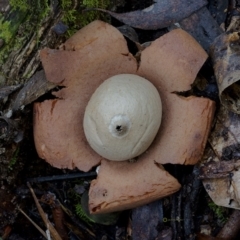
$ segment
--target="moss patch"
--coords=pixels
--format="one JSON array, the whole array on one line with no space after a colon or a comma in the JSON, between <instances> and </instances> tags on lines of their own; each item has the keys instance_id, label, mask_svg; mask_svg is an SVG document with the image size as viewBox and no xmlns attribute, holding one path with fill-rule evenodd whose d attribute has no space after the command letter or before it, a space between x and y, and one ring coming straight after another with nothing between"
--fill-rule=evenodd
<instances>
[{"instance_id":1,"label":"moss patch","mask_svg":"<svg viewBox=\"0 0 240 240\"><path fill-rule=\"evenodd\" d=\"M69 36L70 36L78 30L84 26L95 20L99 19L107 21L106 20L106 16L102 13L98 11L85 11L85 10L93 8L101 8L106 9L110 4L110 0L88 0L76 1L74 5L73 2L75 1L69 0L62 0L61 3L61 7L63 11L63 19L62 17L63 22L69 26L68 35Z\"/></svg>"}]
</instances>

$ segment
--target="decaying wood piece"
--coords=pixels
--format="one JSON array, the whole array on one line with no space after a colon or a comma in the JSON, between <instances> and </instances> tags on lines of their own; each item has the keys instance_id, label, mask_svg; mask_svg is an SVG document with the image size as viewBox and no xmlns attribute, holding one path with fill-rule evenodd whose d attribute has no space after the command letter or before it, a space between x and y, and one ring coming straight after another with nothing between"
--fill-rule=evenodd
<instances>
[{"instance_id":1,"label":"decaying wood piece","mask_svg":"<svg viewBox=\"0 0 240 240\"><path fill-rule=\"evenodd\" d=\"M6 98L12 93L21 87L21 84L16 84L18 85L10 86L0 87L0 99L1 101L5 101Z\"/></svg>"},{"instance_id":2,"label":"decaying wood piece","mask_svg":"<svg viewBox=\"0 0 240 240\"><path fill-rule=\"evenodd\" d=\"M239 222L240 220L240 211L238 210L234 210L227 222L218 234L217 237L222 239L229 240L236 239L237 236L239 232L240 228Z\"/></svg>"},{"instance_id":3,"label":"decaying wood piece","mask_svg":"<svg viewBox=\"0 0 240 240\"><path fill-rule=\"evenodd\" d=\"M199 199L199 195L202 190L202 186L201 181L198 177L199 173L199 169L196 167L194 167L192 172L188 173L184 171L184 168L179 168L179 166L175 168L178 172L178 179L181 179L182 188L175 194L170 197L171 211L171 216L168 218L164 217L164 223L171 224L172 233L173 237L172 239L183 239L196 240L196 230L195 226L197 226L196 220L199 216L197 213L198 207L197 209Z\"/></svg>"},{"instance_id":4,"label":"decaying wood piece","mask_svg":"<svg viewBox=\"0 0 240 240\"><path fill-rule=\"evenodd\" d=\"M137 70L137 62L129 52L125 41L122 35L118 30L107 24L99 21L95 21L82 29L62 45L59 50L43 49L40 54L47 80L62 87L59 91L54 93L55 99L34 104L34 137L37 150L40 157L45 159L55 167L64 168L72 168L76 167L86 172L101 161L100 171L97 180L93 180L91 186L89 194L89 204L91 213L102 213L131 208L150 202L175 192L180 188L180 184L159 165L163 163L182 164L195 164L201 157L205 146L215 107L214 101L207 99L192 96L186 98L176 93L189 90L199 70L206 59L207 55L197 42L188 34L182 30L174 30L155 41L142 52L140 66ZM91 149L86 140L83 131L83 116L86 104L97 87L109 77L121 73L133 73L144 77L153 83L159 92L163 102L163 114L162 125L153 143L146 152L139 156L137 162L111 162L100 157ZM173 151L168 151L170 144Z\"/></svg>"},{"instance_id":5,"label":"decaying wood piece","mask_svg":"<svg viewBox=\"0 0 240 240\"><path fill-rule=\"evenodd\" d=\"M211 48L211 56L216 77L219 89L219 96L222 104L229 109L234 112L240 114L240 101L239 103L240 95L240 88L239 84L240 76L240 31L239 27L240 21L240 16L236 16L232 18L232 21L225 33L216 38Z\"/></svg>"}]
</instances>

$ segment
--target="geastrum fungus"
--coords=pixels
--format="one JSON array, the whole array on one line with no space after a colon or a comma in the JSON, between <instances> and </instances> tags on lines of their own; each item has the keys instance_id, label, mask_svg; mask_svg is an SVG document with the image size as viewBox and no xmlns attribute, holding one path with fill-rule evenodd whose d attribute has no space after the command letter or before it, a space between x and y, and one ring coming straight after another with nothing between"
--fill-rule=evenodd
<instances>
[{"instance_id":1,"label":"geastrum fungus","mask_svg":"<svg viewBox=\"0 0 240 240\"><path fill-rule=\"evenodd\" d=\"M156 40L141 53L141 59L139 64L129 51L126 42L123 36L117 29L106 23L99 21L94 21L67 40L58 50L46 49L41 50L40 55L47 80L63 87L58 91L53 93L56 98L34 104L34 136L36 148L39 156L54 166L60 168L77 168L84 171L88 171L93 167L101 164L97 179L93 180L89 191L89 208L91 213L104 213L136 207L174 193L181 187L178 181L166 171L161 164L169 163L174 164L194 164L198 162L203 153L214 111L214 102L208 99L194 96L185 97L176 93L189 90L199 70L208 56L198 43L188 34L180 29L173 30ZM135 161L125 161L135 157Z\"/></svg>"},{"instance_id":2,"label":"geastrum fungus","mask_svg":"<svg viewBox=\"0 0 240 240\"><path fill-rule=\"evenodd\" d=\"M90 145L98 154L107 159L119 161L132 159L145 151L149 147L156 135L160 126L162 111L161 99L157 90L149 81L139 76L131 74L121 74L112 77L103 82L97 89L92 96L86 108L83 123L85 135Z\"/></svg>"}]
</instances>

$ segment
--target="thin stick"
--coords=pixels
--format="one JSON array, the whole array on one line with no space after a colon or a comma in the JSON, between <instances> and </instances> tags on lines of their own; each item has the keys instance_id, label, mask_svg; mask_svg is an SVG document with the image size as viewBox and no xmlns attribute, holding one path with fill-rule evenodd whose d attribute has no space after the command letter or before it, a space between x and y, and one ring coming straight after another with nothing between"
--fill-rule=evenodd
<instances>
[{"instance_id":1,"label":"thin stick","mask_svg":"<svg viewBox=\"0 0 240 240\"><path fill-rule=\"evenodd\" d=\"M88 173L78 173L70 174L58 175L52 176L40 177L28 179L28 182L35 183L39 182L54 181L70 179L78 178L95 177L97 176L97 173L95 172L90 172Z\"/></svg>"},{"instance_id":2,"label":"thin stick","mask_svg":"<svg viewBox=\"0 0 240 240\"><path fill-rule=\"evenodd\" d=\"M30 222L34 225L37 230L47 239L48 239L46 233L32 220L19 206L18 209L29 221Z\"/></svg>"},{"instance_id":3,"label":"thin stick","mask_svg":"<svg viewBox=\"0 0 240 240\"><path fill-rule=\"evenodd\" d=\"M39 202L29 182L28 181L27 185L29 188L31 192L34 199L36 205L38 209L39 213L42 218L47 229L49 229L51 235L54 240L62 240L62 239L56 230L48 219Z\"/></svg>"}]
</instances>

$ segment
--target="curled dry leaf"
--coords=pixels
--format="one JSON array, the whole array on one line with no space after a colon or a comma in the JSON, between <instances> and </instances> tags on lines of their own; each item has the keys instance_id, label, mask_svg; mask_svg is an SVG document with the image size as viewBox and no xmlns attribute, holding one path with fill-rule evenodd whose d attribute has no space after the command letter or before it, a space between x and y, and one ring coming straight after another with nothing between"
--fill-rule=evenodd
<instances>
[{"instance_id":1,"label":"curled dry leaf","mask_svg":"<svg viewBox=\"0 0 240 240\"><path fill-rule=\"evenodd\" d=\"M230 109L230 110L239 114L240 112L240 87L239 83L240 77L240 31L239 29L240 17L235 16L232 20L227 32L223 34L216 38L211 48L211 55L213 62L214 69L219 89L219 96L221 101L224 106Z\"/></svg>"},{"instance_id":2,"label":"curled dry leaf","mask_svg":"<svg viewBox=\"0 0 240 240\"><path fill-rule=\"evenodd\" d=\"M206 190L212 199L216 204L221 206L233 208L240 209L240 168L239 153L240 147L238 141L240 134L240 116L230 111L223 107L221 107L217 117L217 121L214 129L211 134L209 138L209 142L211 146L211 149L207 149L204 155L203 160L200 165L201 172L199 177L203 178L203 184Z\"/></svg>"},{"instance_id":3,"label":"curled dry leaf","mask_svg":"<svg viewBox=\"0 0 240 240\"><path fill-rule=\"evenodd\" d=\"M157 0L154 4L145 9L126 13L115 13L107 10L101 9L95 9L105 12L109 14L123 23L136 28L148 30L154 30L170 26L170 25L183 19L189 16L196 11L206 5L207 5L207 1L203 0L197 1L177 0L173 1L161 0Z\"/></svg>"},{"instance_id":4,"label":"curled dry leaf","mask_svg":"<svg viewBox=\"0 0 240 240\"><path fill-rule=\"evenodd\" d=\"M126 42L120 32L108 24L98 21L94 21L71 37L59 50L43 49L40 54L46 76L49 81L64 87L54 94L58 99L48 100L34 105L34 135L35 143L39 156L45 159L55 167L71 169L75 167L87 171L101 162L98 178L92 181L89 196L89 204L91 213L102 213L132 208L168 195L175 192L180 188L180 183L161 167L161 163L184 164L194 164L200 159L204 149L214 110L214 102L210 100L193 96L185 98L173 93L189 90L200 68L208 56L197 42L189 35L180 29L174 30L153 42L151 46L142 51L140 67L138 69L136 59L129 53ZM137 162L112 162L102 158L91 149L83 133L83 117L86 105L97 87L105 80L110 77L122 73L137 74L147 79L153 83L159 92L163 102L163 116L160 129L155 139L146 152L139 156ZM170 145L173 150L169 151Z\"/></svg>"},{"instance_id":5,"label":"curled dry leaf","mask_svg":"<svg viewBox=\"0 0 240 240\"><path fill-rule=\"evenodd\" d=\"M207 8L208 7L204 7L199 10L188 17L179 22L181 28L188 32L189 34L195 38L206 51L209 52L210 47L216 37L217 37L223 32L216 21L212 16Z\"/></svg>"}]
</instances>

